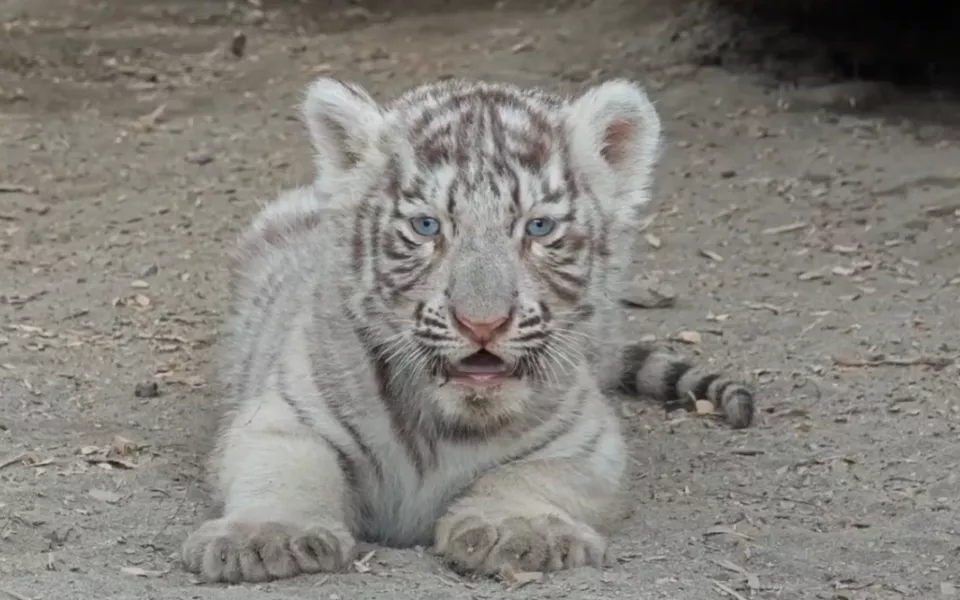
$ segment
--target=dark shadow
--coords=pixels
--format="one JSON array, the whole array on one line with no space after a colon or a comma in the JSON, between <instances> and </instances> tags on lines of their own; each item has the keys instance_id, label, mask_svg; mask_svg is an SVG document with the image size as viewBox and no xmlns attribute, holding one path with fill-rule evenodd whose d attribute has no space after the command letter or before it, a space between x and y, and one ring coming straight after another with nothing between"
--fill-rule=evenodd
<instances>
[{"instance_id":1,"label":"dark shadow","mask_svg":"<svg viewBox=\"0 0 960 600\"><path fill-rule=\"evenodd\" d=\"M788 80L801 78L805 75L818 74L833 80L855 79L888 82L904 88L960 88L960 2L942 0L714 0L717 7L730 13L737 21L735 35L718 53L717 60L736 59L724 55L724 51L735 51L766 66L779 78ZM750 36L753 40L737 40L738 36Z\"/></svg>"}]
</instances>

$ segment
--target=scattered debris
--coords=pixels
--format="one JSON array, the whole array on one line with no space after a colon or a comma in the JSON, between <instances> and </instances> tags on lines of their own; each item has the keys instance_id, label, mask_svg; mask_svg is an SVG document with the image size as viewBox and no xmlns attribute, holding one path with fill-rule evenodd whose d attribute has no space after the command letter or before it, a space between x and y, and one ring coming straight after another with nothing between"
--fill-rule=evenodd
<instances>
[{"instance_id":1,"label":"scattered debris","mask_svg":"<svg viewBox=\"0 0 960 600\"><path fill-rule=\"evenodd\" d=\"M949 357L919 355L911 357L890 357L880 356L869 359L865 359L838 357L833 357L834 364L843 367L865 367L888 366L930 366L936 368L943 368L952 364L955 360Z\"/></svg>"},{"instance_id":2,"label":"scattered debris","mask_svg":"<svg viewBox=\"0 0 960 600\"><path fill-rule=\"evenodd\" d=\"M0 470L14 465L19 462L21 462L28 457L28 453L21 453L11 457L0 461Z\"/></svg>"},{"instance_id":3,"label":"scattered debris","mask_svg":"<svg viewBox=\"0 0 960 600\"><path fill-rule=\"evenodd\" d=\"M700 255L716 262L723 262L723 257L717 253L710 250L700 249L699 252Z\"/></svg>"},{"instance_id":4,"label":"scattered debris","mask_svg":"<svg viewBox=\"0 0 960 600\"><path fill-rule=\"evenodd\" d=\"M112 492L96 488L92 488L88 493L91 497L109 504L116 504L122 499L122 495Z\"/></svg>"},{"instance_id":5,"label":"scattered debris","mask_svg":"<svg viewBox=\"0 0 960 600\"><path fill-rule=\"evenodd\" d=\"M214 162L214 155L210 152L206 150L195 150L187 153L185 160L189 163L201 166Z\"/></svg>"},{"instance_id":6,"label":"scattered debris","mask_svg":"<svg viewBox=\"0 0 960 600\"><path fill-rule=\"evenodd\" d=\"M704 531L703 536L708 537L718 535L730 535L748 541L754 539L749 535L732 528L721 526L717 526Z\"/></svg>"},{"instance_id":7,"label":"scattered debris","mask_svg":"<svg viewBox=\"0 0 960 600\"><path fill-rule=\"evenodd\" d=\"M353 561L353 566L357 573L363 574L368 572L372 569L369 563L375 554L376 550L371 550L364 555L361 559Z\"/></svg>"},{"instance_id":8,"label":"scattered debris","mask_svg":"<svg viewBox=\"0 0 960 600\"><path fill-rule=\"evenodd\" d=\"M821 269L813 271L809 271L801 273L797 276L798 280L803 281L812 281L822 279L825 275L825 269Z\"/></svg>"},{"instance_id":9,"label":"scattered debris","mask_svg":"<svg viewBox=\"0 0 960 600\"><path fill-rule=\"evenodd\" d=\"M141 382L136 384L134 391L135 397L144 398L152 398L160 396L159 384L155 381L150 381L148 382Z\"/></svg>"},{"instance_id":10,"label":"scattered debris","mask_svg":"<svg viewBox=\"0 0 960 600\"><path fill-rule=\"evenodd\" d=\"M158 578L165 575L170 571L163 571L147 570L140 567L129 566L127 567L121 567L120 571L126 574L143 578Z\"/></svg>"},{"instance_id":11,"label":"scattered debris","mask_svg":"<svg viewBox=\"0 0 960 600\"><path fill-rule=\"evenodd\" d=\"M530 584L540 582L544 577L544 573L540 572L535 572L515 571L508 566L501 569L500 574L501 581L509 585L508 590L513 591Z\"/></svg>"},{"instance_id":12,"label":"scattered debris","mask_svg":"<svg viewBox=\"0 0 960 600\"><path fill-rule=\"evenodd\" d=\"M695 407L697 415L714 415L716 411L715 405L708 400L700 399L695 400Z\"/></svg>"},{"instance_id":13,"label":"scattered debris","mask_svg":"<svg viewBox=\"0 0 960 600\"><path fill-rule=\"evenodd\" d=\"M233 34L230 44L230 51L233 56L237 58L242 58L245 53L247 45L247 37L242 31L238 31Z\"/></svg>"},{"instance_id":14,"label":"scattered debris","mask_svg":"<svg viewBox=\"0 0 960 600\"><path fill-rule=\"evenodd\" d=\"M678 341L689 344L697 345L702 343L702 337L698 332L694 331L682 331L674 338Z\"/></svg>"},{"instance_id":15,"label":"scattered debris","mask_svg":"<svg viewBox=\"0 0 960 600\"><path fill-rule=\"evenodd\" d=\"M711 559L714 563L723 568L743 576L746 581L748 586L752 591L756 591L760 589L760 584L759 577L755 574L749 571L743 567L725 559Z\"/></svg>"},{"instance_id":16,"label":"scattered debris","mask_svg":"<svg viewBox=\"0 0 960 600\"><path fill-rule=\"evenodd\" d=\"M808 224L804 222L796 222L780 226L768 228L761 231L765 235L776 235L793 232L804 228L808 226Z\"/></svg>"},{"instance_id":17,"label":"scattered debris","mask_svg":"<svg viewBox=\"0 0 960 600\"><path fill-rule=\"evenodd\" d=\"M666 308L674 305L677 297L675 290L669 284L663 283L652 277L638 276L628 285L621 299L623 303L631 306L650 309Z\"/></svg>"},{"instance_id":18,"label":"scattered debris","mask_svg":"<svg viewBox=\"0 0 960 600\"><path fill-rule=\"evenodd\" d=\"M734 454L744 456L755 456L765 454L764 450L757 448L741 447L739 448L735 448L730 451Z\"/></svg>"},{"instance_id":19,"label":"scattered debris","mask_svg":"<svg viewBox=\"0 0 960 600\"><path fill-rule=\"evenodd\" d=\"M6 595L10 598L14 600L32 600L32 598L28 596L21 594L5 588L0 588L0 592Z\"/></svg>"},{"instance_id":20,"label":"scattered debris","mask_svg":"<svg viewBox=\"0 0 960 600\"><path fill-rule=\"evenodd\" d=\"M736 600L749 600L745 596L741 594L728 585L722 582L715 580L711 580L716 590Z\"/></svg>"},{"instance_id":21,"label":"scattered debris","mask_svg":"<svg viewBox=\"0 0 960 600\"><path fill-rule=\"evenodd\" d=\"M14 193L33 194L37 194L38 190L33 187L10 183L4 183L0 182L0 193Z\"/></svg>"},{"instance_id":22,"label":"scattered debris","mask_svg":"<svg viewBox=\"0 0 960 600\"><path fill-rule=\"evenodd\" d=\"M785 310L771 303L756 303L748 302L744 305L753 310L767 310L775 315L779 315Z\"/></svg>"}]
</instances>

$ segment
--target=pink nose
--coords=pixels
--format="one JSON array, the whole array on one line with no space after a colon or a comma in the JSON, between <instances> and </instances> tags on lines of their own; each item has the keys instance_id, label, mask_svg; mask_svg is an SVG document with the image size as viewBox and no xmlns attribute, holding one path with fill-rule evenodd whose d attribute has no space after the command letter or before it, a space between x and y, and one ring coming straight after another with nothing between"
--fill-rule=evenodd
<instances>
[{"instance_id":1,"label":"pink nose","mask_svg":"<svg viewBox=\"0 0 960 600\"><path fill-rule=\"evenodd\" d=\"M510 319L510 315L508 314L493 320L485 321L477 321L468 319L461 316L454 312L453 314L456 321L463 334L472 340L482 345L488 343L505 329L504 326Z\"/></svg>"}]
</instances>

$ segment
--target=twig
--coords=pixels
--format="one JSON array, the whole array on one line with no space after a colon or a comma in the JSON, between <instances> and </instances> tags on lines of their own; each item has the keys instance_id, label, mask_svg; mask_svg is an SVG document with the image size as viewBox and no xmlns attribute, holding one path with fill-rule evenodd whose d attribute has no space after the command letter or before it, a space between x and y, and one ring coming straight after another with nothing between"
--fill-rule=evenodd
<instances>
[{"instance_id":1,"label":"twig","mask_svg":"<svg viewBox=\"0 0 960 600\"><path fill-rule=\"evenodd\" d=\"M804 222L796 222L790 224L768 228L761 231L765 235L777 235L796 231L805 228L808 224Z\"/></svg>"},{"instance_id":2,"label":"twig","mask_svg":"<svg viewBox=\"0 0 960 600\"><path fill-rule=\"evenodd\" d=\"M957 283L959 278L951 278L944 281L927 294L916 299L919 302L925 302L931 299L941 291L946 288Z\"/></svg>"},{"instance_id":3,"label":"twig","mask_svg":"<svg viewBox=\"0 0 960 600\"><path fill-rule=\"evenodd\" d=\"M0 182L0 193L13 193L36 194L37 192L36 188L12 183L6 183Z\"/></svg>"},{"instance_id":4,"label":"twig","mask_svg":"<svg viewBox=\"0 0 960 600\"><path fill-rule=\"evenodd\" d=\"M161 534L168 528L170 523L177 517L185 504L191 490L196 479L195 475L189 481L184 493L173 514L169 517L160 530L156 532L156 533L146 545L155 549L155 543Z\"/></svg>"},{"instance_id":5,"label":"twig","mask_svg":"<svg viewBox=\"0 0 960 600\"><path fill-rule=\"evenodd\" d=\"M4 460L0 464L0 470L4 469L17 463L21 461L28 456L28 453L23 453Z\"/></svg>"},{"instance_id":6,"label":"twig","mask_svg":"<svg viewBox=\"0 0 960 600\"><path fill-rule=\"evenodd\" d=\"M921 355L912 357L883 357L870 360L853 358L833 357L834 364L845 367L865 367L888 366L913 366L922 365L940 368L946 367L955 361L949 357L927 356Z\"/></svg>"},{"instance_id":7,"label":"twig","mask_svg":"<svg viewBox=\"0 0 960 600\"><path fill-rule=\"evenodd\" d=\"M821 507L812 501L777 495L766 495L752 493L740 490L730 489L726 489L727 493L734 493L761 500L765 500L784 501L807 505L816 508L821 509Z\"/></svg>"},{"instance_id":8,"label":"twig","mask_svg":"<svg viewBox=\"0 0 960 600\"><path fill-rule=\"evenodd\" d=\"M0 592L8 596L14 600L32 600L32 598L18 593L8 589L0 589Z\"/></svg>"},{"instance_id":9,"label":"twig","mask_svg":"<svg viewBox=\"0 0 960 600\"><path fill-rule=\"evenodd\" d=\"M737 600L748 600L747 598L729 586L721 582L716 580L712 580L714 587L719 591Z\"/></svg>"}]
</instances>

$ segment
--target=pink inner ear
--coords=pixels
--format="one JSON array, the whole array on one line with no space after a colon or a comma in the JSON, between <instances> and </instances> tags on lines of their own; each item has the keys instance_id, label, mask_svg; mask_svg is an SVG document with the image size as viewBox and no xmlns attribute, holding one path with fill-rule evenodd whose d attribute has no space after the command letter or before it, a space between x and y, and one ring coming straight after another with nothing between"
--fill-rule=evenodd
<instances>
[{"instance_id":1,"label":"pink inner ear","mask_svg":"<svg viewBox=\"0 0 960 600\"><path fill-rule=\"evenodd\" d=\"M630 154L629 149L637 134L636 130L638 126L636 121L628 119L614 121L607 126L601 151L602 157L610 164L617 167L630 158Z\"/></svg>"}]
</instances>

